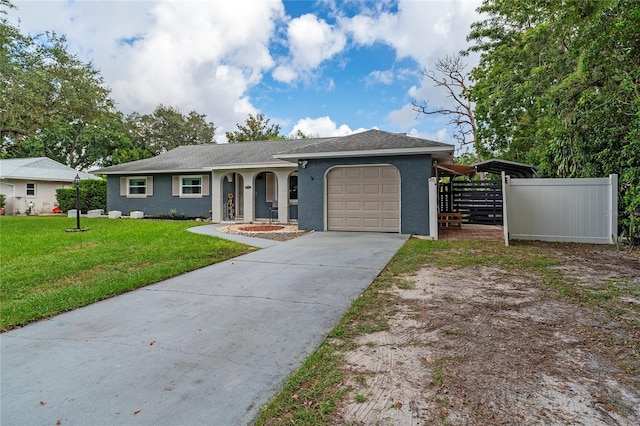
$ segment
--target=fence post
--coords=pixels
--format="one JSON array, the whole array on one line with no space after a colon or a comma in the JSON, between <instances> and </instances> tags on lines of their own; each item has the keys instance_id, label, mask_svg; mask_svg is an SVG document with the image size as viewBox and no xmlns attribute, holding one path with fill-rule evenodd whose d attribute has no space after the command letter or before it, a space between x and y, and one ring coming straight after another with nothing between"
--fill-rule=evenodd
<instances>
[{"instance_id":1,"label":"fence post","mask_svg":"<svg viewBox=\"0 0 640 426\"><path fill-rule=\"evenodd\" d=\"M618 237L618 174L609 174L609 192L610 198L609 205L610 211L608 212L610 217L609 224L610 222L610 230L609 234L611 239L610 243L614 245Z\"/></svg>"},{"instance_id":2,"label":"fence post","mask_svg":"<svg viewBox=\"0 0 640 426\"><path fill-rule=\"evenodd\" d=\"M503 218L503 232L504 236L505 246L509 246L509 240L508 217L508 197L507 193L509 190L509 180L504 171L501 172L502 190L503 212L502 214Z\"/></svg>"},{"instance_id":3,"label":"fence post","mask_svg":"<svg viewBox=\"0 0 640 426\"><path fill-rule=\"evenodd\" d=\"M431 177L428 184L429 190L429 234L432 239L437 240L438 238L438 185L436 177Z\"/></svg>"}]
</instances>

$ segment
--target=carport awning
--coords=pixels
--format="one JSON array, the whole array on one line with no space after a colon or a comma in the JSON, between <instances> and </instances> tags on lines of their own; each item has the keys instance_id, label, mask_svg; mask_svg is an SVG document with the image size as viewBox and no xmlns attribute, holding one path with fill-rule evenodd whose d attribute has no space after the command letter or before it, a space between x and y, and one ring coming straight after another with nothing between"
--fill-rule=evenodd
<instances>
[{"instance_id":1,"label":"carport awning","mask_svg":"<svg viewBox=\"0 0 640 426\"><path fill-rule=\"evenodd\" d=\"M538 168L532 165L521 163L498 159L493 159L481 162L475 164L475 169L480 172L500 174L504 171L508 175L515 178L530 178L537 177Z\"/></svg>"},{"instance_id":2,"label":"carport awning","mask_svg":"<svg viewBox=\"0 0 640 426\"><path fill-rule=\"evenodd\" d=\"M437 168L439 176L466 176L471 178L476 175L476 170L474 166L447 164L442 165L438 164Z\"/></svg>"}]
</instances>

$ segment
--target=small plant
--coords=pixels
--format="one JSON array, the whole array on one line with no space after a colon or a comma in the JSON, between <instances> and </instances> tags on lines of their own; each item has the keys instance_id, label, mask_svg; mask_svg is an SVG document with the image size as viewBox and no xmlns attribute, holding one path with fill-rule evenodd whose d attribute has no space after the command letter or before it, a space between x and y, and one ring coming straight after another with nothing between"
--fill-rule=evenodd
<instances>
[{"instance_id":1,"label":"small plant","mask_svg":"<svg viewBox=\"0 0 640 426\"><path fill-rule=\"evenodd\" d=\"M177 218L178 214L178 210L176 209L170 209L169 212L169 216L172 220L173 219Z\"/></svg>"},{"instance_id":2,"label":"small plant","mask_svg":"<svg viewBox=\"0 0 640 426\"><path fill-rule=\"evenodd\" d=\"M355 397L355 401L359 403L363 403L366 402L366 397L364 395L360 394L356 394Z\"/></svg>"},{"instance_id":3,"label":"small plant","mask_svg":"<svg viewBox=\"0 0 640 426\"><path fill-rule=\"evenodd\" d=\"M0 194L0 208L5 208L6 202L6 198L5 194Z\"/></svg>"}]
</instances>

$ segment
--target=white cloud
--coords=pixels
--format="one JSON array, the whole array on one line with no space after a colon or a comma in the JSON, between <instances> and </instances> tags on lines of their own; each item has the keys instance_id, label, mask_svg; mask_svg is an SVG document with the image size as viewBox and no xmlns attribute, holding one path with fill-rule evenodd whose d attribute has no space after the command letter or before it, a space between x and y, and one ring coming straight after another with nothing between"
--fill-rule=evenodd
<instances>
[{"instance_id":1,"label":"white cloud","mask_svg":"<svg viewBox=\"0 0 640 426\"><path fill-rule=\"evenodd\" d=\"M205 110L218 126L218 135L233 128L235 123L244 121L249 113L256 112L246 95L249 88L260 82L264 71L272 67L273 63L268 47L278 19L282 18L284 11L280 2L254 2L250 8L241 2L182 2L162 1L149 10L155 24L141 40L130 47L132 59L125 76L114 83L113 92L115 97L136 110L149 110L159 103L174 105L184 110L189 109Z\"/></svg>"},{"instance_id":2,"label":"white cloud","mask_svg":"<svg viewBox=\"0 0 640 426\"><path fill-rule=\"evenodd\" d=\"M440 129L435 132L431 132L419 131L413 127L406 133L410 136L425 139L431 140L444 143L454 144L455 141L449 133L448 129L444 128Z\"/></svg>"},{"instance_id":3,"label":"white cloud","mask_svg":"<svg viewBox=\"0 0 640 426\"><path fill-rule=\"evenodd\" d=\"M319 67L322 62L341 52L346 47L346 36L338 29L330 25L325 21L311 14L305 14L290 21L287 32L290 56L287 60L276 69L273 75L274 79L288 83L301 76Z\"/></svg>"},{"instance_id":4,"label":"white cloud","mask_svg":"<svg viewBox=\"0 0 640 426\"><path fill-rule=\"evenodd\" d=\"M390 112L387 117L390 122L394 125L400 128L404 131L412 126L416 126L419 122L420 117L418 113L412 109L412 105L406 104L401 108Z\"/></svg>"},{"instance_id":5,"label":"white cloud","mask_svg":"<svg viewBox=\"0 0 640 426\"><path fill-rule=\"evenodd\" d=\"M344 124L339 126L327 116L326 116L313 119L309 117L299 120L293 128L291 134L295 134L299 130L308 135L322 137L345 136L353 133L357 133L366 130L361 128L354 131L350 129L348 125Z\"/></svg>"},{"instance_id":6,"label":"white cloud","mask_svg":"<svg viewBox=\"0 0 640 426\"><path fill-rule=\"evenodd\" d=\"M385 71L375 70L370 72L366 79L367 84L368 86L373 85L377 83L388 85L392 84L394 80L394 75L393 71L389 70Z\"/></svg>"},{"instance_id":7,"label":"white cloud","mask_svg":"<svg viewBox=\"0 0 640 426\"><path fill-rule=\"evenodd\" d=\"M289 66L285 65L282 65L275 68L273 72L273 78L278 81L286 83L291 83L296 79L297 75L296 71Z\"/></svg>"},{"instance_id":8,"label":"white cloud","mask_svg":"<svg viewBox=\"0 0 640 426\"><path fill-rule=\"evenodd\" d=\"M354 16L349 18L343 17L339 19L340 27L353 38L354 42L361 45L371 46L377 43L383 43L395 49L398 58L411 57L423 66L431 64L434 60L447 54L453 54L468 46L466 39L470 24L478 18L475 10L480 4L480 0L454 1L421 1L401 0L398 5L398 13L393 13L385 11L373 16L369 11L364 14Z\"/></svg>"},{"instance_id":9,"label":"white cloud","mask_svg":"<svg viewBox=\"0 0 640 426\"><path fill-rule=\"evenodd\" d=\"M134 111L148 113L161 103L177 107L184 112L194 109L205 114L217 125L216 138L245 120L248 114L257 112L247 95L248 91L262 80L263 73L274 67L274 61L268 49L278 26L285 20L284 7L280 1L229 2L225 0L186 2L162 0L130 2L18 2L18 11L10 13L16 22L18 15L22 20L21 29L32 34L52 29L67 36L70 51L78 54L83 61L93 63L101 72L121 110L126 113Z\"/></svg>"}]
</instances>

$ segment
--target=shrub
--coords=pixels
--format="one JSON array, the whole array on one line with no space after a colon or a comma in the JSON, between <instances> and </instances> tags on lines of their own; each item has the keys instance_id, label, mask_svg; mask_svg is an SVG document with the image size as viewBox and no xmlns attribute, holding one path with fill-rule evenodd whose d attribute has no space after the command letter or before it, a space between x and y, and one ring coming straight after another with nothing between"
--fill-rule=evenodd
<instances>
[{"instance_id":1,"label":"shrub","mask_svg":"<svg viewBox=\"0 0 640 426\"><path fill-rule=\"evenodd\" d=\"M79 198L80 206L80 210L85 212L89 210L99 209L106 210L106 180L82 180L80 184ZM56 196L58 203L60 209L65 212L71 209L75 209L76 196L75 188L56 189Z\"/></svg>"}]
</instances>

